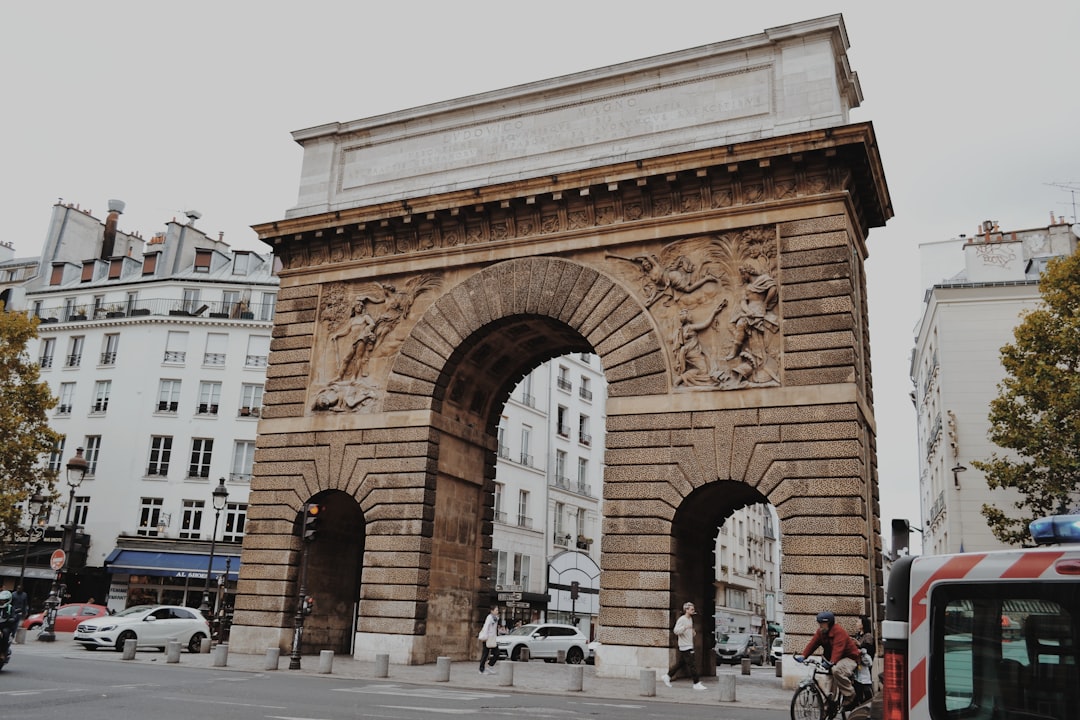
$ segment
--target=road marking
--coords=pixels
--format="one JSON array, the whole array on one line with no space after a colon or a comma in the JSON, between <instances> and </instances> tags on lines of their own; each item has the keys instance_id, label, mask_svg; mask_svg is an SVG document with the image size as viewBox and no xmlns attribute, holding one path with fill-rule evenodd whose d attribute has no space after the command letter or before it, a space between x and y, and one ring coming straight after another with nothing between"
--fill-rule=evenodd
<instances>
[{"instance_id":1,"label":"road marking","mask_svg":"<svg viewBox=\"0 0 1080 720\"><path fill-rule=\"evenodd\" d=\"M449 709L414 706L404 706L382 705L383 708L430 713L438 713L462 715L477 712L473 709Z\"/></svg>"},{"instance_id":2,"label":"road marking","mask_svg":"<svg viewBox=\"0 0 1080 720\"><path fill-rule=\"evenodd\" d=\"M342 688L335 688L334 691L413 697L423 697L436 699L470 701L474 700L510 697L510 694L502 694L483 691L467 691L437 688L411 687L403 687L395 685L371 685L367 686Z\"/></svg>"},{"instance_id":3,"label":"road marking","mask_svg":"<svg viewBox=\"0 0 1080 720\"><path fill-rule=\"evenodd\" d=\"M186 696L175 696L173 697L163 697L163 699L168 700L196 703L212 704L217 705L228 705L242 707L246 707L268 709L286 709L286 706L272 706L249 703L229 702L213 699L199 699Z\"/></svg>"},{"instance_id":4,"label":"road marking","mask_svg":"<svg viewBox=\"0 0 1080 720\"><path fill-rule=\"evenodd\" d=\"M629 704L598 703L595 702L582 702L581 705L600 707L605 707L621 709L640 709L644 707L643 705Z\"/></svg>"}]
</instances>

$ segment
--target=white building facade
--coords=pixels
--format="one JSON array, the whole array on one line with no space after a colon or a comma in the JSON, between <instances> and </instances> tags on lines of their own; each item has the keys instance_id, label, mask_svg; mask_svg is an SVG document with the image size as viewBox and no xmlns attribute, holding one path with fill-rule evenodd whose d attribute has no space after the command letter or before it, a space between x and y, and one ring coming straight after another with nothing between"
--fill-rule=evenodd
<instances>
[{"instance_id":1,"label":"white building facade","mask_svg":"<svg viewBox=\"0 0 1080 720\"><path fill-rule=\"evenodd\" d=\"M924 282L928 282L923 315L917 329L911 367L912 397L917 413L922 542L925 555L998 549L1005 546L992 534L980 509L987 503L1008 511L1017 497L1012 491L989 490L982 474L972 466L972 461L989 459L993 453L1007 454L988 439L990 402L998 395L998 383L1006 376L1000 361L1000 348L1014 341L1013 330L1024 312L1036 308L1040 299L1037 279L1050 258L1076 252L1077 235L1061 220L1046 227L1004 233L990 220L975 235L921 246Z\"/></svg>"},{"instance_id":2,"label":"white building facade","mask_svg":"<svg viewBox=\"0 0 1080 720\"><path fill-rule=\"evenodd\" d=\"M25 310L41 318L37 343L28 350L59 403L50 413L50 425L65 438L49 461L59 472L60 501L47 511L46 531L34 548L37 561L24 571L33 604L40 603L53 574L39 563L42 552L56 545L69 515L78 526L75 544L85 556L67 579L67 599L106 601L112 610L143 601L199 606L208 586L219 608L227 604L227 579L236 580L248 498L278 283L272 255L232 250L221 238L213 239L195 227L196 212L182 222L173 221L149 240L117 230L123 203L110 203L109 217L103 222L75 206L58 203L55 207L36 275L10 289L11 310ZM74 491L74 504L68 508L71 491L64 481L64 467L80 447L89 465L85 480ZM212 491L223 481L229 496L214 507ZM11 563L5 561L3 575L12 575Z\"/></svg>"}]
</instances>

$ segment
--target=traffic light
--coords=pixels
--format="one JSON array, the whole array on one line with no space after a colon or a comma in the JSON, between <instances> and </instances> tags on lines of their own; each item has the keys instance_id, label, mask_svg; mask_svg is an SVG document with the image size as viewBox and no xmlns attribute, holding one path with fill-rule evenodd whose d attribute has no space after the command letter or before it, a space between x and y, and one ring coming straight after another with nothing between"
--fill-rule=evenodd
<instances>
[{"instance_id":1,"label":"traffic light","mask_svg":"<svg viewBox=\"0 0 1080 720\"><path fill-rule=\"evenodd\" d=\"M320 517L323 509L322 505L311 503L305 504L305 511L303 535L304 540L311 541L315 539L319 531Z\"/></svg>"}]
</instances>

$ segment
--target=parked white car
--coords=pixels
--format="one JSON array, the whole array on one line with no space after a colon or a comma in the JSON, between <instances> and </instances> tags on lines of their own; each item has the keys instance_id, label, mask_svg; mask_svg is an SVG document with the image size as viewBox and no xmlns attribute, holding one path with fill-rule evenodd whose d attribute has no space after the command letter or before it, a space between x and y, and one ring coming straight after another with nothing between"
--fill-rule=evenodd
<instances>
[{"instance_id":1,"label":"parked white car","mask_svg":"<svg viewBox=\"0 0 1080 720\"><path fill-rule=\"evenodd\" d=\"M100 617L80 623L76 629L72 639L89 651L107 647L122 651L126 640L135 639L138 647L155 647L165 650L169 640L174 638L191 652L199 652L202 639L210 637L210 629L207 621L197 609L178 606L156 605L141 605L128 608L114 615Z\"/></svg>"},{"instance_id":2,"label":"parked white car","mask_svg":"<svg viewBox=\"0 0 1080 720\"><path fill-rule=\"evenodd\" d=\"M515 661L520 660L522 648L528 648L531 659L539 658L548 661L556 661L559 651L565 652L565 661L570 664L579 664L587 658L588 638L572 625L549 623L525 625L496 639L500 657L507 657Z\"/></svg>"}]
</instances>

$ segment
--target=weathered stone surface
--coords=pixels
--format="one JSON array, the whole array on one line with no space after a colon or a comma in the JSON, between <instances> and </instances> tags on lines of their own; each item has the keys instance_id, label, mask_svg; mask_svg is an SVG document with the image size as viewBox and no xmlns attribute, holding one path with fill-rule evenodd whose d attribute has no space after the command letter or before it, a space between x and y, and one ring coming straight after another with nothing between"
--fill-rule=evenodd
<instances>
[{"instance_id":1,"label":"weathered stone surface","mask_svg":"<svg viewBox=\"0 0 1080 720\"><path fill-rule=\"evenodd\" d=\"M848 219L842 215L829 215L788 222L778 223L777 227L780 238L833 231L846 231L848 227Z\"/></svg>"},{"instance_id":2,"label":"weathered stone surface","mask_svg":"<svg viewBox=\"0 0 1080 720\"><path fill-rule=\"evenodd\" d=\"M806 234L786 237L782 238L781 247L782 252L792 252L827 247L846 246L850 243L846 232L836 232L813 234Z\"/></svg>"}]
</instances>

